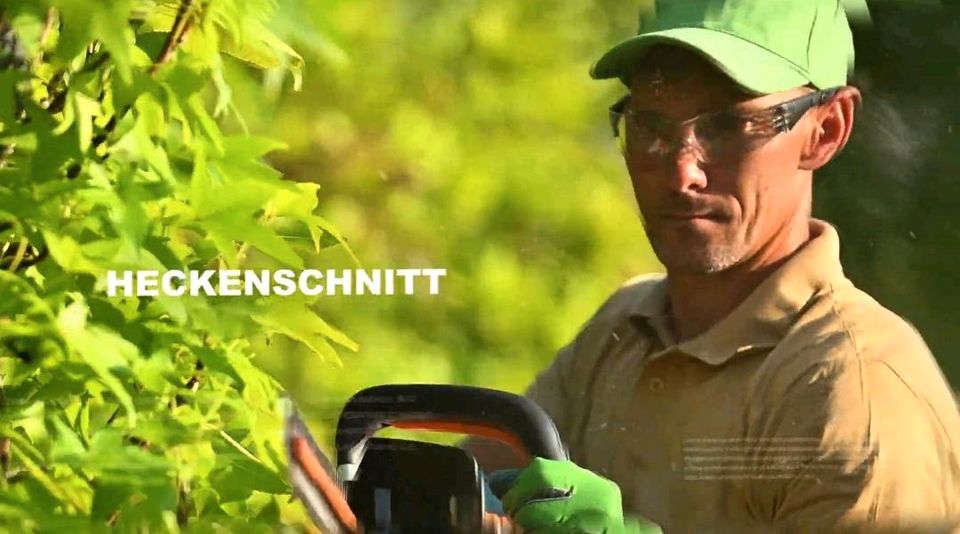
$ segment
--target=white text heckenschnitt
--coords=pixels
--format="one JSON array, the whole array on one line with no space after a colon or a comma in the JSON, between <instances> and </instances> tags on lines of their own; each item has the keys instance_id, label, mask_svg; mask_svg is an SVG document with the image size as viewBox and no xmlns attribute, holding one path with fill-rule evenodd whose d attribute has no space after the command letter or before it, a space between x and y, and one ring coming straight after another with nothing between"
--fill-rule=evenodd
<instances>
[{"instance_id":1,"label":"white text heckenschnitt","mask_svg":"<svg viewBox=\"0 0 960 534\"><path fill-rule=\"evenodd\" d=\"M402 269L315 270L309 269L298 271L286 269L274 270L245 270L233 269L211 270L143 270L107 271L107 292L108 296L249 296L334 295L409 295L425 291L432 296L440 292L440 279L446 275L446 268Z\"/></svg>"}]
</instances>

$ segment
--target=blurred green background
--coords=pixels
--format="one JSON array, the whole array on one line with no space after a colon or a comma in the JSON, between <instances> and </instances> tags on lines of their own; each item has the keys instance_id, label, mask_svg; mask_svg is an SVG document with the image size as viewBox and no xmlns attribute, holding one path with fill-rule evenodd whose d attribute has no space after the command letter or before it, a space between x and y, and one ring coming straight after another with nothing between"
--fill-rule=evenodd
<instances>
[{"instance_id":1,"label":"blurred green background","mask_svg":"<svg viewBox=\"0 0 960 534\"><path fill-rule=\"evenodd\" d=\"M323 215L338 225L365 268L438 267L449 269L438 296L326 297L320 312L360 344L357 353L343 353L341 363L325 362L282 342L260 346L262 363L288 388L328 444L324 430L348 396L366 385L396 382L465 383L520 392L610 292L631 275L660 269L643 235L623 166L607 127L605 108L623 92L618 82L595 82L586 75L590 64L607 46L634 33L641 2L575 0L523 2L508 0L291 0L281 2L274 26L306 59L303 90L294 94L280 75L257 79L241 64L230 65L235 100L250 130L287 141L290 149L271 158L289 179L321 183ZM847 273L857 284L919 326L953 383L960 383L960 368L954 356L960 226L955 214L960 140L952 128L959 109L954 93L958 81L956 8L933 2L873 3L873 25L858 25L859 76L868 99L849 150L817 179L816 213L839 225ZM336 246L315 259L316 267L351 267L348 255Z\"/></svg>"}]
</instances>

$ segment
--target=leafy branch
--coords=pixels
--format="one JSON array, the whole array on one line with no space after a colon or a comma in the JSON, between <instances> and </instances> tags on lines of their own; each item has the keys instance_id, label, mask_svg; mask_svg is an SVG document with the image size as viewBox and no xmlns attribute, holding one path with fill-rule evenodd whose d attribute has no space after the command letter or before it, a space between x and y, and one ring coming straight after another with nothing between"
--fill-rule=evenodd
<instances>
[{"instance_id":1,"label":"leafy branch","mask_svg":"<svg viewBox=\"0 0 960 534\"><path fill-rule=\"evenodd\" d=\"M245 268L300 268L330 242L344 246L334 227L317 215L317 186L287 182L264 158L283 146L272 140L227 132L208 108L215 96L221 107L230 96L225 62L239 60L266 68L286 67L298 78L299 56L266 28L272 4L265 0L243 2L32 0L4 7L0 22L0 377L0 522L19 531L126 531L239 529L272 532L284 518L295 517L280 457L280 419L274 408L280 385L259 367L250 339L286 335L328 361L338 357L334 344L353 350L355 344L317 315L310 299L239 298L110 296L105 291L109 271L193 269L211 265Z\"/></svg>"},{"instance_id":2,"label":"leafy branch","mask_svg":"<svg viewBox=\"0 0 960 534\"><path fill-rule=\"evenodd\" d=\"M189 16L194 0L180 0L173 26L169 32L159 55L151 68L151 74L155 74L159 67L169 61L178 47L179 47L185 38L187 33L190 28L192 18Z\"/></svg>"}]
</instances>

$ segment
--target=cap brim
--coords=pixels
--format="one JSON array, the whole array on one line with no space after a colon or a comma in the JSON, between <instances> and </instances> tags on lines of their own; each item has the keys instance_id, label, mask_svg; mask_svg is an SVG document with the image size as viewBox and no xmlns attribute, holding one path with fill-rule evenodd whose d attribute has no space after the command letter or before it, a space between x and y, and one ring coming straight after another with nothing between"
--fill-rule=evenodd
<instances>
[{"instance_id":1,"label":"cap brim","mask_svg":"<svg viewBox=\"0 0 960 534\"><path fill-rule=\"evenodd\" d=\"M593 66L590 74L595 79L620 78L626 82L632 72L641 66L643 58L651 47L660 44L678 46L688 49L704 57L744 89L755 94L768 94L783 91L811 83L801 69L789 61L761 47L733 35L709 29L688 27L671 29L639 35L618 44L601 57Z\"/></svg>"}]
</instances>

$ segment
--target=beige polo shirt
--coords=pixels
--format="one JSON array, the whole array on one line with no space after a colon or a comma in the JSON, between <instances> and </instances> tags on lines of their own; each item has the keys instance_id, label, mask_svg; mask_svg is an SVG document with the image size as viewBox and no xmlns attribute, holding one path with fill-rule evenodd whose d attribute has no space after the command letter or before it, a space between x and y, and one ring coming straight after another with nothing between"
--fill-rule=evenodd
<instances>
[{"instance_id":1,"label":"beige polo shirt","mask_svg":"<svg viewBox=\"0 0 960 534\"><path fill-rule=\"evenodd\" d=\"M615 293L526 392L552 416L576 463L619 483L627 511L656 521L668 532L833 532L838 531L951 532L940 521L951 519L960 526L960 417L956 399L920 335L909 324L858 289L842 274L838 235L832 227L816 219L811 222L812 239L721 322L697 338L677 344L669 327L666 282L662 275L635 278Z\"/></svg>"}]
</instances>

